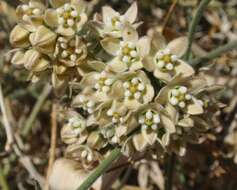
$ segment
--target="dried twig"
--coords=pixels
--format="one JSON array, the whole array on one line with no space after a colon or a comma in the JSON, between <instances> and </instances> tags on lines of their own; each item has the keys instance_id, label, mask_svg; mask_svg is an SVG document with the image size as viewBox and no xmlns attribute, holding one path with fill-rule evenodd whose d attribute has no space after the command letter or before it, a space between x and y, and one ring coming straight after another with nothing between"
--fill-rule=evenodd
<instances>
[{"instance_id":1,"label":"dried twig","mask_svg":"<svg viewBox=\"0 0 237 190\"><path fill-rule=\"evenodd\" d=\"M19 158L19 160L24 167L29 173L32 178L38 182L42 189L44 182L44 178L38 173L33 164L28 156L23 155L21 151L16 144L13 144L13 148L16 154Z\"/></svg>"},{"instance_id":2,"label":"dried twig","mask_svg":"<svg viewBox=\"0 0 237 190\"><path fill-rule=\"evenodd\" d=\"M163 24L161 28L161 33L163 33L164 32L167 25L174 10L178 1L179 0L174 0L168 11L168 12L164 20Z\"/></svg>"},{"instance_id":3,"label":"dried twig","mask_svg":"<svg viewBox=\"0 0 237 190\"><path fill-rule=\"evenodd\" d=\"M48 83L44 88L42 92L33 109L29 117L26 121L24 127L22 131L22 135L25 137L27 136L30 131L37 116L37 114L38 114L46 99L50 93L51 91L51 87Z\"/></svg>"},{"instance_id":4,"label":"dried twig","mask_svg":"<svg viewBox=\"0 0 237 190\"><path fill-rule=\"evenodd\" d=\"M7 139L7 141L5 146L5 150L8 151L11 149L11 145L13 144L14 140L12 132L12 129L10 123L8 119L6 110L4 101L4 97L3 96L1 84L0 85L0 104L1 110L3 117L3 121L6 133Z\"/></svg>"},{"instance_id":5,"label":"dried twig","mask_svg":"<svg viewBox=\"0 0 237 190\"><path fill-rule=\"evenodd\" d=\"M56 142L57 136L57 104L53 104L52 106L51 121L51 136L50 151L49 162L47 172L45 187L44 189L47 190L49 190L49 178L52 168L53 163L55 159L56 144L57 140Z\"/></svg>"}]
</instances>

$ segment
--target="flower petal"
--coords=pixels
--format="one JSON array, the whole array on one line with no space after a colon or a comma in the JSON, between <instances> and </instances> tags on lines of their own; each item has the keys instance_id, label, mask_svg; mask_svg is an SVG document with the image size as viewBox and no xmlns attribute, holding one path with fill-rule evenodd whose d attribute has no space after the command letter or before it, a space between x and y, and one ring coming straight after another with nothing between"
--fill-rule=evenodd
<instances>
[{"instance_id":1,"label":"flower petal","mask_svg":"<svg viewBox=\"0 0 237 190\"><path fill-rule=\"evenodd\" d=\"M118 53L119 47L120 49L120 43L119 45L120 40L115 38L110 37L106 37L108 38L103 38L105 39L101 40L101 44L105 51L110 54L114 56L116 56Z\"/></svg>"},{"instance_id":2,"label":"flower petal","mask_svg":"<svg viewBox=\"0 0 237 190\"><path fill-rule=\"evenodd\" d=\"M138 46L139 54L141 57L144 57L149 54L150 50L150 46L151 40L149 37L145 36L141 38L140 38L137 45Z\"/></svg>"},{"instance_id":3,"label":"flower petal","mask_svg":"<svg viewBox=\"0 0 237 190\"><path fill-rule=\"evenodd\" d=\"M170 49L171 53L178 56L178 57L182 57L186 51L188 46L188 41L187 37L181 37L177 38L170 42L167 46L168 49Z\"/></svg>"},{"instance_id":4,"label":"flower petal","mask_svg":"<svg viewBox=\"0 0 237 190\"><path fill-rule=\"evenodd\" d=\"M127 64L121 61L117 58L115 58L109 62L108 65L107 69L116 73L120 73L126 71L128 68Z\"/></svg>"},{"instance_id":5,"label":"flower petal","mask_svg":"<svg viewBox=\"0 0 237 190\"><path fill-rule=\"evenodd\" d=\"M188 77L194 74L195 72L192 66L191 66L185 62L181 60L179 60L179 62L177 66L175 66L175 70L177 74L183 73L182 74L183 77Z\"/></svg>"},{"instance_id":6,"label":"flower petal","mask_svg":"<svg viewBox=\"0 0 237 190\"><path fill-rule=\"evenodd\" d=\"M57 27L58 23L58 19L57 12L53 9L47 9L45 12L44 20L47 25L54 28L55 27Z\"/></svg>"},{"instance_id":7,"label":"flower petal","mask_svg":"<svg viewBox=\"0 0 237 190\"><path fill-rule=\"evenodd\" d=\"M189 104L187 107L187 113L191 115L198 115L203 113L204 111L202 105L200 105L200 104L195 98L191 99L193 100L193 103Z\"/></svg>"},{"instance_id":8,"label":"flower petal","mask_svg":"<svg viewBox=\"0 0 237 190\"><path fill-rule=\"evenodd\" d=\"M108 6L104 6L103 8L102 6L102 19L104 23L109 24L110 24L110 22L111 18L116 17L118 14L118 12L113 9L112 8Z\"/></svg>"},{"instance_id":9,"label":"flower petal","mask_svg":"<svg viewBox=\"0 0 237 190\"><path fill-rule=\"evenodd\" d=\"M138 7L137 8L137 4L135 1L129 8L124 15L125 20L132 24L133 23L134 23L137 17Z\"/></svg>"},{"instance_id":10,"label":"flower petal","mask_svg":"<svg viewBox=\"0 0 237 190\"><path fill-rule=\"evenodd\" d=\"M70 3L70 0L50 0L50 5L51 3L52 7L57 8L65 4L66 3Z\"/></svg>"},{"instance_id":11,"label":"flower petal","mask_svg":"<svg viewBox=\"0 0 237 190\"><path fill-rule=\"evenodd\" d=\"M143 135L141 134L137 134L135 135L134 135L132 139L133 143L134 146L136 150L141 152L145 150L145 149L148 145L148 144Z\"/></svg>"}]
</instances>

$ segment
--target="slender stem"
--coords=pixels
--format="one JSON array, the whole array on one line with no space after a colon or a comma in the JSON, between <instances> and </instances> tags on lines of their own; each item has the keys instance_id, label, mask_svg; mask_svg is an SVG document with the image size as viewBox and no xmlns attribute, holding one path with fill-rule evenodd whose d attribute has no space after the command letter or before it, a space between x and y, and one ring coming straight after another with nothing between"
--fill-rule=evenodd
<instances>
[{"instance_id":1,"label":"slender stem","mask_svg":"<svg viewBox=\"0 0 237 190\"><path fill-rule=\"evenodd\" d=\"M3 95L1 83L0 84L0 109L2 113L3 119L3 123L5 128L7 139L6 145L5 146L5 150L8 151L10 150L12 143L13 145L14 139L12 131L12 127L11 126L8 118L6 109Z\"/></svg>"},{"instance_id":2,"label":"slender stem","mask_svg":"<svg viewBox=\"0 0 237 190\"><path fill-rule=\"evenodd\" d=\"M197 25L199 22L202 16L205 9L211 1L212 0L202 0L195 14L194 18L193 18L189 28L188 37L188 41L189 41L187 50L185 55L185 59L188 60L190 59L191 50L194 34L196 30Z\"/></svg>"},{"instance_id":3,"label":"slender stem","mask_svg":"<svg viewBox=\"0 0 237 190\"><path fill-rule=\"evenodd\" d=\"M106 170L106 169L110 167L113 162L121 156L121 152L120 149L116 148L115 148L105 160L100 163L100 164L95 170L81 185L77 190L88 190L93 184Z\"/></svg>"},{"instance_id":4,"label":"slender stem","mask_svg":"<svg viewBox=\"0 0 237 190\"><path fill-rule=\"evenodd\" d=\"M237 49L237 40L230 42L225 45L218 48L212 51L203 57L197 58L190 60L190 62L189 63L194 66L202 64L207 62L208 61L217 57L224 53L234 49Z\"/></svg>"},{"instance_id":5,"label":"slender stem","mask_svg":"<svg viewBox=\"0 0 237 190\"><path fill-rule=\"evenodd\" d=\"M37 116L40 111L40 110L49 94L50 94L51 90L51 86L47 84L44 88L41 94L34 107L32 112L31 113L29 117L26 121L24 127L22 131L22 135L25 137L27 136L30 131Z\"/></svg>"},{"instance_id":6,"label":"slender stem","mask_svg":"<svg viewBox=\"0 0 237 190\"><path fill-rule=\"evenodd\" d=\"M166 160L168 160L166 172L165 188L165 190L172 190L173 180L175 161L175 153L170 154L172 155L168 155L168 159Z\"/></svg>"},{"instance_id":7,"label":"slender stem","mask_svg":"<svg viewBox=\"0 0 237 190\"><path fill-rule=\"evenodd\" d=\"M48 166L46 177L46 181L44 190L49 190L49 179L51 172L52 168L55 158L56 147L57 141L57 105L55 102L53 105L52 103L51 120L51 137L50 148L49 153L50 151Z\"/></svg>"},{"instance_id":8,"label":"slender stem","mask_svg":"<svg viewBox=\"0 0 237 190\"><path fill-rule=\"evenodd\" d=\"M6 179L4 175L4 173L0 165L0 186L2 190L10 190L10 189L7 183Z\"/></svg>"}]
</instances>

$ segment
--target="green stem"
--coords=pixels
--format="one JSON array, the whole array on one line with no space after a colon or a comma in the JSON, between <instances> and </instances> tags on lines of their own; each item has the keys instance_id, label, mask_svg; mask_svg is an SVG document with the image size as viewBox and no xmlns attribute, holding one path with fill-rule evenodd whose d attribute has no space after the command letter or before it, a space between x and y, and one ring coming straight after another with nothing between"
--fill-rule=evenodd
<instances>
[{"instance_id":1,"label":"green stem","mask_svg":"<svg viewBox=\"0 0 237 190\"><path fill-rule=\"evenodd\" d=\"M174 167L175 165L175 153L170 154L172 155L168 155L167 160L168 161L167 166L166 173L165 186L165 190L172 190L173 182Z\"/></svg>"},{"instance_id":2,"label":"green stem","mask_svg":"<svg viewBox=\"0 0 237 190\"><path fill-rule=\"evenodd\" d=\"M26 121L23 129L22 132L23 137L26 137L29 133L37 116L40 111L41 107L43 106L46 99L50 93L51 91L51 87L48 83L44 88L39 98L34 106L34 107L29 117Z\"/></svg>"},{"instance_id":3,"label":"green stem","mask_svg":"<svg viewBox=\"0 0 237 190\"><path fill-rule=\"evenodd\" d=\"M202 57L193 59L192 60L191 59L189 63L194 66L202 64L200 65L202 65L208 61L217 57L221 55L222 54L234 49L237 49L237 40L230 42L227 44L212 51L206 55Z\"/></svg>"},{"instance_id":4,"label":"green stem","mask_svg":"<svg viewBox=\"0 0 237 190\"><path fill-rule=\"evenodd\" d=\"M2 188L2 190L10 190L9 186L8 185L5 177L2 169L0 165L0 185Z\"/></svg>"},{"instance_id":5,"label":"green stem","mask_svg":"<svg viewBox=\"0 0 237 190\"><path fill-rule=\"evenodd\" d=\"M193 18L189 28L188 37L188 47L185 55L185 59L188 60L190 59L191 50L194 34L196 30L197 25L199 22L202 16L204 11L207 6L211 1L212 0L202 0L195 14L194 18Z\"/></svg>"},{"instance_id":6,"label":"green stem","mask_svg":"<svg viewBox=\"0 0 237 190\"><path fill-rule=\"evenodd\" d=\"M120 149L116 148L115 148L105 160L101 162L101 163L92 173L80 186L77 190L88 190L99 177L110 167L113 162L121 156L121 152Z\"/></svg>"}]
</instances>

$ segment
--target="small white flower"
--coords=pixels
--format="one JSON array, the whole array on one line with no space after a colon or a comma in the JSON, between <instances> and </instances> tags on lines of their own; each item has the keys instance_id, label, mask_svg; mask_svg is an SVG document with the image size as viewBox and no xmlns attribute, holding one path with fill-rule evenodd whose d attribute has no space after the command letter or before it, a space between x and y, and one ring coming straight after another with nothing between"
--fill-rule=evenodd
<instances>
[{"instance_id":1,"label":"small white flower","mask_svg":"<svg viewBox=\"0 0 237 190\"><path fill-rule=\"evenodd\" d=\"M130 97L132 95L130 91L128 90L126 90L124 95L127 97Z\"/></svg>"},{"instance_id":2,"label":"small white flower","mask_svg":"<svg viewBox=\"0 0 237 190\"><path fill-rule=\"evenodd\" d=\"M166 66L166 69L169 70L173 70L174 67L172 63L168 63Z\"/></svg>"},{"instance_id":3,"label":"small white flower","mask_svg":"<svg viewBox=\"0 0 237 190\"><path fill-rule=\"evenodd\" d=\"M76 12L75 10L71 12L71 16L73 17L77 17L78 15L77 10Z\"/></svg>"},{"instance_id":4,"label":"small white flower","mask_svg":"<svg viewBox=\"0 0 237 190\"><path fill-rule=\"evenodd\" d=\"M180 108L184 108L186 105L184 101L180 101L182 102L179 102L179 106Z\"/></svg>"},{"instance_id":5,"label":"small white flower","mask_svg":"<svg viewBox=\"0 0 237 190\"><path fill-rule=\"evenodd\" d=\"M127 81L123 83L123 87L125 88L129 88L130 84L129 86L129 81L128 83Z\"/></svg>"},{"instance_id":6,"label":"small white flower","mask_svg":"<svg viewBox=\"0 0 237 190\"><path fill-rule=\"evenodd\" d=\"M123 56L122 61L126 63L128 63L130 60L128 56Z\"/></svg>"},{"instance_id":7,"label":"small white flower","mask_svg":"<svg viewBox=\"0 0 237 190\"><path fill-rule=\"evenodd\" d=\"M25 4L23 5L22 6L23 11L25 11L29 10L29 6Z\"/></svg>"},{"instance_id":8,"label":"small white flower","mask_svg":"<svg viewBox=\"0 0 237 190\"><path fill-rule=\"evenodd\" d=\"M163 68L165 64L164 61L158 61L157 65L159 69L160 68Z\"/></svg>"},{"instance_id":9,"label":"small white flower","mask_svg":"<svg viewBox=\"0 0 237 190\"><path fill-rule=\"evenodd\" d=\"M186 100L191 100L192 96L190 94L186 94L185 97Z\"/></svg>"},{"instance_id":10,"label":"small white flower","mask_svg":"<svg viewBox=\"0 0 237 190\"><path fill-rule=\"evenodd\" d=\"M70 4L66 3L64 6L64 10L69 11L71 8Z\"/></svg>"},{"instance_id":11,"label":"small white flower","mask_svg":"<svg viewBox=\"0 0 237 190\"><path fill-rule=\"evenodd\" d=\"M108 86L112 85L113 81L112 79L106 79L105 82L106 85Z\"/></svg>"},{"instance_id":12,"label":"small white flower","mask_svg":"<svg viewBox=\"0 0 237 190\"><path fill-rule=\"evenodd\" d=\"M170 103L173 105L177 105L178 103L178 99L174 97L173 96L170 100Z\"/></svg>"},{"instance_id":13,"label":"small white flower","mask_svg":"<svg viewBox=\"0 0 237 190\"><path fill-rule=\"evenodd\" d=\"M62 55L63 58L66 58L68 56L68 52L65 50L64 50L61 55Z\"/></svg>"},{"instance_id":14,"label":"small white flower","mask_svg":"<svg viewBox=\"0 0 237 190\"><path fill-rule=\"evenodd\" d=\"M137 52L134 50L130 52L131 57L136 57L137 56Z\"/></svg>"},{"instance_id":15,"label":"small white flower","mask_svg":"<svg viewBox=\"0 0 237 190\"><path fill-rule=\"evenodd\" d=\"M73 19L69 19L68 18L67 23L69 26L73 26L74 24L74 20Z\"/></svg>"},{"instance_id":16,"label":"small white flower","mask_svg":"<svg viewBox=\"0 0 237 190\"><path fill-rule=\"evenodd\" d=\"M135 99L139 99L141 97L141 93L140 92L136 92L134 95Z\"/></svg>"},{"instance_id":17,"label":"small white flower","mask_svg":"<svg viewBox=\"0 0 237 190\"><path fill-rule=\"evenodd\" d=\"M139 80L138 78L134 78L131 80L132 84L138 84Z\"/></svg>"},{"instance_id":18,"label":"small white flower","mask_svg":"<svg viewBox=\"0 0 237 190\"><path fill-rule=\"evenodd\" d=\"M157 124L158 123L160 123L160 118L158 114L157 114L153 116L153 122Z\"/></svg>"},{"instance_id":19,"label":"small white flower","mask_svg":"<svg viewBox=\"0 0 237 190\"><path fill-rule=\"evenodd\" d=\"M139 91L143 91L145 89L145 85L141 83L139 83L138 88Z\"/></svg>"},{"instance_id":20,"label":"small white flower","mask_svg":"<svg viewBox=\"0 0 237 190\"><path fill-rule=\"evenodd\" d=\"M146 112L146 118L148 119L152 119L153 115L151 111L150 110Z\"/></svg>"},{"instance_id":21,"label":"small white flower","mask_svg":"<svg viewBox=\"0 0 237 190\"><path fill-rule=\"evenodd\" d=\"M144 124L142 126L142 130L147 130L148 126Z\"/></svg>"},{"instance_id":22,"label":"small white flower","mask_svg":"<svg viewBox=\"0 0 237 190\"><path fill-rule=\"evenodd\" d=\"M154 124L150 127L154 130L156 130L158 128L157 124Z\"/></svg>"},{"instance_id":23,"label":"small white flower","mask_svg":"<svg viewBox=\"0 0 237 190\"><path fill-rule=\"evenodd\" d=\"M187 87L183 86L182 85L179 89L180 92L184 94L187 92Z\"/></svg>"}]
</instances>

